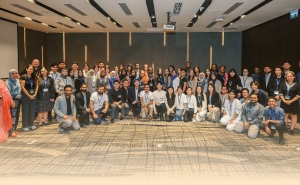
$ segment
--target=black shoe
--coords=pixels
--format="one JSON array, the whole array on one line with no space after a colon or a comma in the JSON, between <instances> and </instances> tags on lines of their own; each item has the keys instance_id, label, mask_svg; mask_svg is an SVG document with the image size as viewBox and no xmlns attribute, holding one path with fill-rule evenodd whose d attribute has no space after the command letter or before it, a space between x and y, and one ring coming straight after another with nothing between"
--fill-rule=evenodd
<instances>
[{"instance_id":1,"label":"black shoe","mask_svg":"<svg viewBox=\"0 0 300 185\"><path fill-rule=\"evenodd\" d=\"M120 117L120 120L123 120L124 118L124 116L122 114Z\"/></svg>"},{"instance_id":2,"label":"black shoe","mask_svg":"<svg viewBox=\"0 0 300 185\"><path fill-rule=\"evenodd\" d=\"M111 123L115 123L115 119L113 117L111 120Z\"/></svg>"},{"instance_id":3,"label":"black shoe","mask_svg":"<svg viewBox=\"0 0 300 185\"><path fill-rule=\"evenodd\" d=\"M108 122L105 118L101 118L102 122Z\"/></svg>"},{"instance_id":4,"label":"black shoe","mask_svg":"<svg viewBox=\"0 0 300 185\"><path fill-rule=\"evenodd\" d=\"M294 130L290 130L289 133L289 135L294 135Z\"/></svg>"},{"instance_id":5,"label":"black shoe","mask_svg":"<svg viewBox=\"0 0 300 185\"><path fill-rule=\"evenodd\" d=\"M281 145L285 145L284 139L282 138L280 139L279 140L279 144Z\"/></svg>"},{"instance_id":6,"label":"black shoe","mask_svg":"<svg viewBox=\"0 0 300 185\"><path fill-rule=\"evenodd\" d=\"M160 121L164 121L164 117L162 116L160 116Z\"/></svg>"},{"instance_id":7,"label":"black shoe","mask_svg":"<svg viewBox=\"0 0 300 185\"><path fill-rule=\"evenodd\" d=\"M82 128L86 128L86 125L85 124L81 124L80 127Z\"/></svg>"},{"instance_id":8,"label":"black shoe","mask_svg":"<svg viewBox=\"0 0 300 185\"><path fill-rule=\"evenodd\" d=\"M271 138L273 138L275 133L276 133L276 130L271 129L271 134L268 136Z\"/></svg>"},{"instance_id":9,"label":"black shoe","mask_svg":"<svg viewBox=\"0 0 300 185\"><path fill-rule=\"evenodd\" d=\"M61 124L59 124L58 129L59 133L63 133L64 131L64 129Z\"/></svg>"}]
</instances>

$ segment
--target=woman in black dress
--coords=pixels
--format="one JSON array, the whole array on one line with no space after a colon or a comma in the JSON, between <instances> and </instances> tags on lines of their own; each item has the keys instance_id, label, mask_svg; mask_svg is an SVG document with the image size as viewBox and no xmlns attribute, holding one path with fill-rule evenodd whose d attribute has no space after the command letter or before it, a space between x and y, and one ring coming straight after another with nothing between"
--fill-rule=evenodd
<instances>
[{"instance_id":1,"label":"woman in black dress","mask_svg":"<svg viewBox=\"0 0 300 185\"><path fill-rule=\"evenodd\" d=\"M229 90L233 90L237 93L240 93L241 88L242 90L242 85L241 80L237 74L235 69L231 69L229 72L228 82L227 85L227 89Z\"/></svg>"},{"instance_id":2,"label":"woman in black dress","mask_svg":"<svg viewBox=\"0 0 300 185\"><path fill-rule=\"evenodd\" d=\"M290 71L289 71L287 72L286 73L286 82L282 84L281 85L279 89L279 95L282 101L281 103L281 107L285 112L285 122L287 123L288 116L291 115L291 124L289 133L290 135L294 135L294 129L297 123L297 114L299 110L299 102L298 102L300 95L300 84L294 82L295 76L294 72Z\"/></svg>"},{"instance_id":3,"label":"woman in black dress","mask_svg":"<svg viewBox=\"0 0 300 185\"><path fill-rule=\"evenodd\" d=\"M43 67L40 72L41 76L41 77L38 78L38 84L39 86L37 95L37 99L36 112L38 113L39 125L39 126L48 125L48 112L52 110L55 96L55 93L54 82L52 78L48 76L48 70ZM44 121L44 122L41 121L45 120Z\"/></svg>"},{"instance_id":4,"label":"woman in black dress","mask_svg":"<svg viewBox=\"0 0 300 185\"><path fill-rule=\"evenodd\" d=\"M75 93L76 95L79 91L80 93L80 88L81 84L86 82L86 77L85 77L83 72L82 70L78 70L78 77L79 78L75 79L74 84L75 82L74 86L75 84Z\"/></svg>"}]
</instances>

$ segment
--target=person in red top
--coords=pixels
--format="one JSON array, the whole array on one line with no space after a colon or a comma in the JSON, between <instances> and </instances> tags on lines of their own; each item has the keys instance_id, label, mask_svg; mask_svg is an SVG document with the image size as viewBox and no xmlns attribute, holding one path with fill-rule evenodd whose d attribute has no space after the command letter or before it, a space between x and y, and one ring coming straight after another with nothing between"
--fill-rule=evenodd
<instances>
[{"instance_id":1,"label":"person in red top","mask_svg":"<svg viewBox=\"0 0 300 185\"><path fill-rule=\"evenodd\" d=\"M6 84L1 80L0 81L0 143L5 141L8 138L9 134L9 130L13 129L12 128L12 118L10 112L10 106L14 107L15 106L14 102L11 97L10 93L7 88Z\"/></svg>"}]
</instances>

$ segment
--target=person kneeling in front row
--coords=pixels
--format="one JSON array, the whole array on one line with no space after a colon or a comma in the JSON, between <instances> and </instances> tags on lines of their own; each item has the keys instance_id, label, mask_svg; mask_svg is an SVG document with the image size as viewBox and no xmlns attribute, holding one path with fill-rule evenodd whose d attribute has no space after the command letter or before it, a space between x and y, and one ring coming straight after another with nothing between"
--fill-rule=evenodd
<instances>
[{"instance_id":1,"label":"person kneeling in front row","mask_svg":"<svg viewBox=\"0 0 300 185\"><path fill-rule=\"evenodd\" d=\"M109 111L108 95L104 93L104 85L100 84L97 90L97 92L95 92L91 95L90 102L90 108L92 115L94 123L95 124L100 124L103 122L107 122L107 120L105 118L110 115L111 115L112 111L110 109ZM114 122L114 118L112 118L111 121L112 124ZM102 113L102 117L101 115Z\"/></svg>"},{"instance_id":2,"label":"person kneeling in front row","mask_svg":"<svg viewBox=\"0 0 300 185\"><path fill-rule=\"evenodd\" d=\"M258 94L254 93L250 95L250 102L245 104L242 109L241 122L236 126L235 131L239 133L245 131L243 130L247 130L248 132L248 137L253 139L256 138L259 132L259 126L262 122L263 118L264 109L263 105L259 104L258 101Z\"/></svg>"},{"instance_id":3,"label":"person kneeling in front row","mask_svg":"<svg viewBox=\"0 0 300 185\"><path fill-rule=\"evenodd\" d=\"M64 88L64 94L58 97L55 102L54 106L54 110L57 116L56 120L60 123L59 126L59 131L61 134L64 130L64 128L70 127L72 126L74 130L80 130L80 126L77 119L76 118L76 111L75 98L73 94L72 96L73 91L73 87L70 85L66 85Z\"/></svg>"},{"instance_id":4,"label":"person kneeling in front row","mask_svg":"<svg viewBox=\"0 0 300 185\"><path fill-rule=\"evenodd\" d=\"M240 101L234 97L237 95L235 94L234 90L229 90L228 94L229 98L230 99L226 99L223 108L222 106L222 110L223 116L220 121L221 124L226 126L226 129L229 131L233 131L238 123L240 122L241 116L242 107Z\"/></svg>"},{"instance_id":5,"label":"person kneeling in front row","mask_svg":"<svg viewBox=\"0 0 300 185\"><path fill-rule=\"evenodd\" d=\"M157 82L157 86L156 84L157 90L153 92L153 106L154 112L153 116L155 120L156 119L159 117L162 122L164 119L164 115L166 111L166 106L164 100L165 95L166 97L166 93L163 89L162 91L162 86L161 82Z\"/></svg>"},{"instance_id":6,"label":"person kneeling in front row","mask_svg":"<svg viewBox=\"0 0 300 185\"><path fill-rule=\"evenodd\" d=\"M141 110L141 116L142 118L146 118L147 114L150 121L152 120L153 110L153 94L150 90L150 85L148 84L144 84L144 88L145 90L140 93Z\"/></svg>"},{"instance_id":7,"label":"person kneeling in front row","mask_svg":"<svg viewBox=\"0 0 300 185\"><path fill-rule=\"evenodd\" d=\"M85 128L89 123L90 108L89 107L91 94L87 90L87 85L86 83L82 83L80 86L80 91L76 94L75 98L76 100L75 104L76 104L77 113L80 126L81 127Z\"/></svg>"},{"instance_id":8,"label":"person kneeling in front row","mask_svg":"<svg viewBox=\"0 0 300 185\"><path fill-rule=\"evenodd\" d=\"M283 132L286 126L285 119L285 113L283 109L278 107L277 106L277 99L274 97L269 97L268 100L268 105L269 106L265 107L264 113L265 121L262 125L261 123L261 129L268 133L270 138L274 138L273 137L277 130L279 134L279 144L285 145L284 144Z\"/></svg>"}]
</instances>

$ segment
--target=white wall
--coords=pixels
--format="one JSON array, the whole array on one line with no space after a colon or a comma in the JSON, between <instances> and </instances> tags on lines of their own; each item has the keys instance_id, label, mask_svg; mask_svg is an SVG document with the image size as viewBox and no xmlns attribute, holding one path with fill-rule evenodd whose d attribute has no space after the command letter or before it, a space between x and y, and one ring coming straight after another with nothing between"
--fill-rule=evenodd
<instances>
[{"instance_id":1,"label":"white wall","mask_svg":"<svg viewBox=\"0 0 300 185\"><path fill-rule=\"evenodd\" d=\"M17 39L18 41L17 28L17 24L15 23L8 22L0 19L0 78L8 78L8 73L10 69L17 69L18 71L18 44Z\"/></svg>"}]
</instances>

